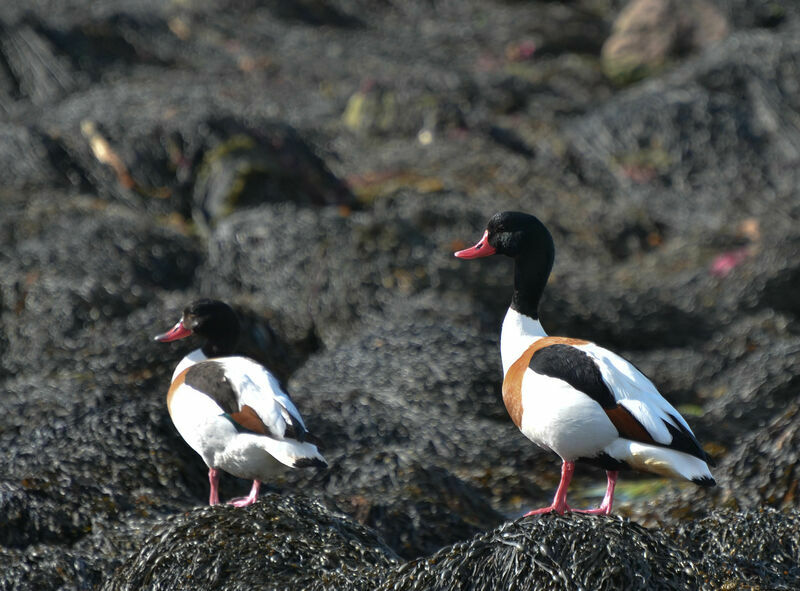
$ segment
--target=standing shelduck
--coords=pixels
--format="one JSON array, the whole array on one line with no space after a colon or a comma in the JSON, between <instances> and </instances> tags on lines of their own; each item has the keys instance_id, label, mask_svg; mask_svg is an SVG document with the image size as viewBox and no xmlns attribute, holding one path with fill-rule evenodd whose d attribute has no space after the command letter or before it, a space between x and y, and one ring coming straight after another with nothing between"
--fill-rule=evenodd
<instances>
[{"instance_id":1,"label":"standing shelduck","mask_svg":"<svg viewBox=\"0 0 800 591\"><path fill-rule=\"evenodd\" d=\"M632 364L613 352L585 340L547 336L539 320L538 306L554 262L554 243L547 228L534 216L517 212L500 212L491 218L481 239L475 246L455 253L458 258L467 259L503 254L515 260L513 297L501 331L501 353L504 376L502 391L504 403L515 425L534 443L559 455L563 461L561 479L551 506L528 512L526 516L554 511L561 514L572 510L567 503L567 492L576 461L598 465L607 471L608 485L601 507L580 512L606 514L612 510L614 490L619 470L632 469L688 480L705 487L716 484L708 465L711 461L678 411L664 399L649 379Z\"/></svg>"},{"instance_id":2,"label":"standing shelduck","mask_svg":"<svg viewBox=\"0 0 800 591\"><path fill-rule=\"evenodd\" d=\"M232 355L239 339L240 327L238 318L231 307L221 301L202 299L192 303L184 310L181 320L169 331L154 338L161 342L169 342L195 334L206 339L202 347L189 353L176 367L167 396L167 405L172 421L182 437L203 459L209 468L210 505L219 504L218 482L220 469L240 478L253 479L253 485L249 496L232 500L230 504L240 507L250 505L257 500L261 482L268 479L283 467L327 466L316 445L317 441L308 431L299 412L276 378L263 366L247 358Z\"/></svg>"}]
</instances>

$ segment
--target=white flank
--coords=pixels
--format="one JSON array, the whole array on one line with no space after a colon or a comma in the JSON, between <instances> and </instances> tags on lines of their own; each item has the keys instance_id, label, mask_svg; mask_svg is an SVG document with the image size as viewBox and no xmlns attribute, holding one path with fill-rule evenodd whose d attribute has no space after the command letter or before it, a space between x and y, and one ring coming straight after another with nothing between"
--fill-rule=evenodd
<instances>
[{"instance_id":1,"label":"white flank","mask_svg":"<svg viewBox=\"0 0 800 591\"><path fill-rule=\"evenodd\" d=\"M183 383L173 394L170 406L170 415L176 428L185 441L203 458L207 465L215 467L215 456L224 450L229 440L239 434L231 422L223 416L224 410L204 393Z\"/></svg>"},{"instance_id":2,"label":"white flank","mask_svg":"<svg viewBox=\"0 0 800 591\"><path fill-rule=\"evenodd\" d=\"M540 446L555 452L564 460L572 461L582 457L593 457L618 438L618 433L601 406L592 399L560 379L541 375L527 368L522 383L522 397L523 415L520 429L524 435Z\"/></svg>"},{"instance_id":3,"label":"white flank","mask_svg":"<svg viewBox=\"0 0 800 591\"><path fill-rule=\"evenodd\" d=\"M501 333L501 354L504 376L515 361L527 350L530 345L540 338L547 336L540 322L509 307L503 322Z\"/></svg>"}]
</instances>

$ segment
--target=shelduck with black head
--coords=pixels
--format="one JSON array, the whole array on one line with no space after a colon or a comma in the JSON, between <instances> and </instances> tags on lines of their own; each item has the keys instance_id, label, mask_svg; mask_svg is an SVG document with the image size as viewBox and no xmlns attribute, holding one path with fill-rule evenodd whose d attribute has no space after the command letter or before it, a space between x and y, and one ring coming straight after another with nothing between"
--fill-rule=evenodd
<instances>
[{"instance_id":1,"label":"shelduck with black head","mask_svg":"<svg viewBox=\"0 0 800 591\"><path fill-rule=\"evenodd\" d=\"M555 249L551 234L540 220L531 215L518 212L499 212L491 218L481 239L472 247L454 253L458 258L471 259L500 254L514 258L514 291L501 331L501 353L504 376L502 391L504 403L513 421L525 436L541 447L554 452L562 458L561 480L551 505L525 514L574 511L567 503L567 492L577 461L603 467L607 473L607 490L601 506L580 512L606 514L611 512L618 471L632 469L690 481L703 486L715 485L715 481L709 469L710 459L679 412L661 395L651 381L632 364L620 356L594 343L580 339L548 336L541 325L538 312L540 300L553 266Z\"/></svg>"},{"instance_id":2,"label":"shelduck with black head","mask_svg":"<svg viewBox=\"0 0 800 591\"><path fill-rule=\"evenodd\" d=\"M233 355L240 336L239 320L233 308L218 300L200 299L187 306L179 322L169 331L154 338L160 342L169 342L196 334L204 339L202 346L186 355L175 369L167 396L167 406L174 425L183 438L203 459L208 466L210 487L209 504L219 504L218 482L220 469L238 477L254 480L249 496L229 501L236 506L246 506L256 502L262 481L267 480L286 467L323 467L327 465L317 446L319 442L308 430L298 410L277 379L263 366L248 358Z\"/></svg>"}]
</instances>

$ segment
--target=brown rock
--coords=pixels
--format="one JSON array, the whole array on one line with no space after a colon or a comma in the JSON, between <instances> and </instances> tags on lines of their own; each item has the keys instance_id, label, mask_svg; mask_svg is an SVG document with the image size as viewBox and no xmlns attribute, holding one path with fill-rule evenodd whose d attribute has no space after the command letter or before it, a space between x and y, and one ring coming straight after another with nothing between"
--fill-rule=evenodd
<instances>
[{"instance_id":1,"label":"brown rock","mask_svg":"<svg viewBox=\"0 0 800 591\"><path fill-rule=\"evenodd\" d=\"M694 52L726 37L729 31L728 21L718 8L706 0L632 0L620 13L613 26L613 32L602 48L603 67L608 76L622 80L637 79L662 66L667 60Z\"/></svg>"}]
</instances>

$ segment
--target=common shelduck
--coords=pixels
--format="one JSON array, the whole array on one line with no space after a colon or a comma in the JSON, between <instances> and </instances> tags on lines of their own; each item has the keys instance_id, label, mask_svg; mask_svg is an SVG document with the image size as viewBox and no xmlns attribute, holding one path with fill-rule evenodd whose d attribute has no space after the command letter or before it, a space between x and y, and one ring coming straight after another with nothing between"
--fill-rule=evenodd
<instances>
[{"instance_id":1,"label":"common shelduck","mask_svg":"<svg viewBox=\"0 0 800 591\"><path fill-rule=\"evenodd\" d=\"M515 425L534 443L559 455L563 461L561 477L552 505L525 514L572 511L567 502L567 491L577 461L589 463L606 469L608 482L605 496L600 507L581 512L607 514L612 510L614 490L619 470L632 469L689 480L699 485L710 486L716 483L709 469L711 461L678 411L664 399L649 379L632 364L616 354L589 341L572 338L547 336L539 320L538 311L540 300L554 262L554 244L551 235L541 221L532 215L516 212L500 212L491 218L481 239L473 247L454 253L458 258L467 259L503 254L515 259L514 291L501 331L501 353L504 376L502 390L504 404Z\"/></svg>"},{"instance_id":2,"label":"common shelduck","mask_svg":"<svg viewBox=\"0 0 800 591\"><path fill-rule=\"evenodd\" d=\"M204 345L185 356L175 369L167 396L167 405L172 421L182 437L203 459L209 468L210 505L219 504L218 484L219 469L239 477L254 480L249 496L232 500L230 504L240 507L252 504L257 500L261 482L268 479L283 467L326 466L326 462L316 446L317 440L308 431L299 412L276 378L263 366L245 357L232 355L240 336L239 320L232 308L223 302L201 298L186 307L180 320L171 330L154 338L159 342L169 342L195 334L205 338Z\"/></svg>"}]
</instances>

